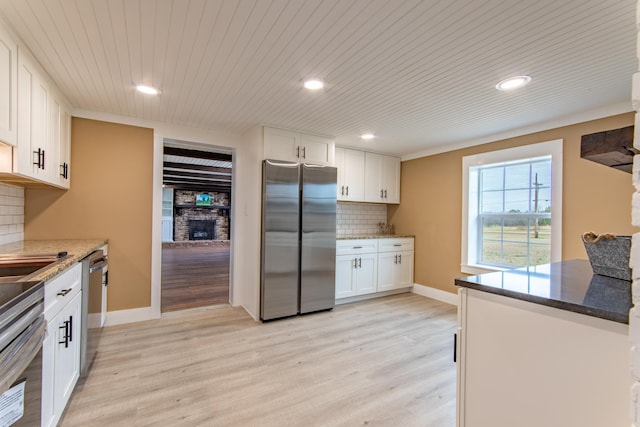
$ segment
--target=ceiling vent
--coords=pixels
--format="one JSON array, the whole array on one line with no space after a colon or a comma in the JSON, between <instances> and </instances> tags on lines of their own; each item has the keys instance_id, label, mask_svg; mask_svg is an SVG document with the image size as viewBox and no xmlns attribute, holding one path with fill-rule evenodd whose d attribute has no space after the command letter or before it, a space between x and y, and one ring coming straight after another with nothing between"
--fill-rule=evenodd
<instances>
[{"instance_id":1,"label":"ceiling vent","mask_svg":"<svg viewBox=\"0 0 640 427\"><path fill-rule=\"evenodd\" d=\"M596 162L631 174L634 155L640 152L633 147L634 131L634 126L631 126L582 136L581 141L581 158Z\"/></svg>"}]
</instances>

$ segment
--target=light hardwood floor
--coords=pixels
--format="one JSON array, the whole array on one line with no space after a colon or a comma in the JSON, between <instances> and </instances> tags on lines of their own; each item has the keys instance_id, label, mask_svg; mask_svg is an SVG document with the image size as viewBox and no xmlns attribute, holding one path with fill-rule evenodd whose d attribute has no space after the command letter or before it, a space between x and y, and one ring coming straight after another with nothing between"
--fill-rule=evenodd
<instances>
[{"instance_id":1,"label":"light hardwood floor","mask_svg":"<svg viewBox=\"0 0 640 427\"><path fill-rule=\"evenodd\" d=\"M456 327L456 307L408 293L338 306L334 310L264 323L255 322L242 309L226 306L165 314L163 319L105 328L96 361L87 380L76 387L61 426L422 426L447 427L455 425L455 365L452 360L453 333Z\"/></svg>"}]
</instances>

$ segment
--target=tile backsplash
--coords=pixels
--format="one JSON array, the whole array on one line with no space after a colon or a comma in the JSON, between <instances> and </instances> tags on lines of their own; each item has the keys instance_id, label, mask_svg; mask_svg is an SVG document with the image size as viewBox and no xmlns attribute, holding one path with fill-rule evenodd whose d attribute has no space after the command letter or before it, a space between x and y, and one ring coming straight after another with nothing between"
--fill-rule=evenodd
<instances>
[{"instance_id":1,"label":"tile backsplash","mask_svg":"<svg viewBox=\"0 0 640 427\"><path fill-rule=\"evenodd\" d=\"M16 186L4 184L0 184L0 244L16 242L24 239L24 188Z\"/></svg>"},{"instance_id":2,"label":"tile backsplash","mask_svg":"<svg viewBox=\"0 0 640 427\"><path fill-rule=\"evenodd\" d=\"M383 204L361 203L337 202L337 237L344 237L356 235L362 235L377 234L379 231L378 223L387 223L387 205Z\"/></svg>"}]
</instances>

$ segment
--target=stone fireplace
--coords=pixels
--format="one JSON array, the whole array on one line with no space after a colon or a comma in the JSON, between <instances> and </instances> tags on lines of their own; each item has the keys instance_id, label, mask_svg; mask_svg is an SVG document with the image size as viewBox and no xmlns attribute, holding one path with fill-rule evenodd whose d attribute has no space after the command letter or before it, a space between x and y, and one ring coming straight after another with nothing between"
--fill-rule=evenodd
<instances>
[{"instance_id":1,"label":"stone fireplace","mask_svg":"<svg viewBox=\"0 0 640 427\"><path fill-rule=\"evenodd\" d=\"M208 192L206 194L210 197L211 203L206 206L196 205L196 196L204 192L181 190L175 190L174 197L174 215L173 219L174 229L174 242L205 241L223 240L224 241L229 240L229 217L230 210L229 195L225 193Z\"/></svg>"}]
</instances>

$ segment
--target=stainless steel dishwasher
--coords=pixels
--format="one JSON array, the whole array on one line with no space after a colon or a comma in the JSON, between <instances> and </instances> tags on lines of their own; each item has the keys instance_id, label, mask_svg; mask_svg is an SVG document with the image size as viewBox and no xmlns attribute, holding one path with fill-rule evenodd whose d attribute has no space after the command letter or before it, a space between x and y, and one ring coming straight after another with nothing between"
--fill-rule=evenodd
<instances>
[{"instance_id":1,"label":"stainless steel dishwasher","mask_svg":"<svg viewBox=\"0 0 640 427\"><path fill-rule=\"evenodd\" d=\"M106 312L106 287L108 283L108 255L102 250L96 250L82 260L82 326L80 359L80 377L86 377L97 355L97 349L102 329L104 325Z\"/></svg>"}]
</instances>

